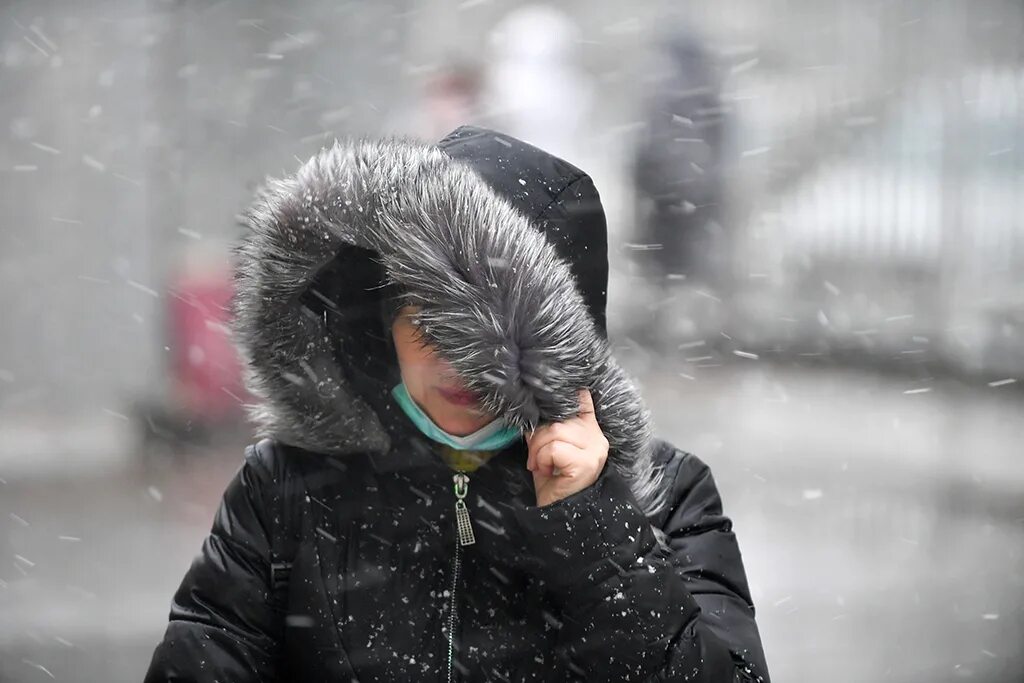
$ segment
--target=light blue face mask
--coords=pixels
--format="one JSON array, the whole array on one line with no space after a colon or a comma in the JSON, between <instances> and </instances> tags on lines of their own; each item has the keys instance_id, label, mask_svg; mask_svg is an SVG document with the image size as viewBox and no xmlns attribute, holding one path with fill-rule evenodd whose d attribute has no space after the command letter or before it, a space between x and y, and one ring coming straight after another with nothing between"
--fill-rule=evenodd
<instances>
[{"instance_id":1,"label":"light blue face mask","mask_svg":"<svg viewBox=\"0 0 1024 683\"><path fill-rule=\"evenodd\" d=\"M509 426L504 418L499 418L471 434L464 436L451 435L436 425L430 418L415 402L409 394L404 383L400 383L391 390L392 396L410 419L423 434L432 440L458 450L500 450L513 443L522 436L519 429Z\"/></svg>"}]
</instances>

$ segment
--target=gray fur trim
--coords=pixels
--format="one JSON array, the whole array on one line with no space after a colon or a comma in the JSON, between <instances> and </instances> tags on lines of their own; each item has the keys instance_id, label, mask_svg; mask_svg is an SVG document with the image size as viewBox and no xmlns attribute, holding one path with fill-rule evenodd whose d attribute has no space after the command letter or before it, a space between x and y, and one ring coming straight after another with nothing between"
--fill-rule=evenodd
<instances>
[{"instance_id":1,"label":"gray fur trim","mask_svg":"<svg viewBox=\"0 0 1024 683\"><path fill-rule=\"evenodd\" d=\"M654 466L650 414L593 324L568 268L536 228L470 170L432 146L405 140L342 142L320 152L290 177L269 181L245 217L251 232L239 249L234 331L247 368L248 387L259 402L252 412L263 434L306 449L329 453L388 450L388 437L371 407L346 384L322 321L312 317L296 302L315 276L346 244L366 248L379 254L390 279L402 286L410 303L422 307L417 319L425 336L483 398L488 409L527 429L541 422L564 420L578 411L576 388L592 388L598 420L611 446L610 463L626 478L643 509L651 515L663 505L662 471Z\"/></svg>"}]
</instances>

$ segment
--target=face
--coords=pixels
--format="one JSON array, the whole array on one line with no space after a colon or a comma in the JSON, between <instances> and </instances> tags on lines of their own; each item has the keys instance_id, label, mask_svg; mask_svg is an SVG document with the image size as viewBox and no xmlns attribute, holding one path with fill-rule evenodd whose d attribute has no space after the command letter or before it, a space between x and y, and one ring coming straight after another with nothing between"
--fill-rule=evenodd
<instances>
[{"instance_id":1,"label":"face","mask_svg":"<svg viewBox=\"0 0 1024 683\"><path fill-rule=\"evenodd\" d=\"M410 316L416 312L415 307L403 307L391 327L403 382L415 403L442 429L453 435L464 436L474 432L491 422L495 418L478 407L476 396L469 392L450 364L420 338L418 331Z\"/></svg>"}]
</instances>

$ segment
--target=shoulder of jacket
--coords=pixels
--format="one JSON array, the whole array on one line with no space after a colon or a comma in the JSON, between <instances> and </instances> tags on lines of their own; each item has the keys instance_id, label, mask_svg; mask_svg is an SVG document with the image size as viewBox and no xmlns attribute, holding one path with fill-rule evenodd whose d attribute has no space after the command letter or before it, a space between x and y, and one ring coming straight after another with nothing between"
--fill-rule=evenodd
<instances>
[{"instance_id":1,"label":"shoulder of jacket","mask_svg":"<svg viewBox=\"0 0 1024 683\"><path fill-rule=\"evenodd\" d=\"M264 438L246 448L245 459L249 466L256 470L259 475L275 483L279 483L289 479L313 462L318 461L325 457L294 446L289 445L272 438Z\"/></svg>"},{"instance_id":2,"label":"shoulder of jacket","mask_svg":"<svg viewBox=\"0 0 1024 683\"><path fill-rule=\"evenodd\" d=\"M265 438L245 448L245 460L248 465L264 476L276 481L280 479L284 468L284 457L281 444L273 439Z\"/></svg>"},{"instance_id":3,"label":"shoulder of jacket","mask_svg":"<svg viewBox=\"0 0 1024 683\"><path fill-rule=\"evenodd\" d=\"M283 443L273 438L265 438L245 448L245 461L263 477L276 484L295 482L302 479L308 475L317 480L326 480L324 473L341 475L342 472L363 463L363 459L356 457L347 459L344 465L339 465L334 456L311 451L295 446Z\"/></svg>"},{"instance_id":4,"label":"shoulder of jacket","mask_svg":"<svg viewBox=\"0 0 1024 683\"><path fill-rule=\"evenodd\" d=\"M667 442L659 439L655 449L655 461L664 463L664 476L665 486L669 487L669 509L663 512L666 522L670 515L695 528L705 524L707 519L713 518L723 531L731 530L731 521L723 515L721 498L710 466L693 454L678 448Z\"/></svg>"},{"instance_id":5,"label":"shoulder of jacket","mask_svg":"<svg viewBox=\"0 0 1024 683\"><path fill-rule=\"evenodd\" d=\"M665 468L666 481L673 481L683 476L702 474L710 471L710 467L696 455L692 453L679 448L664 439L657 438L654 440L653 457L655 466L661 466Z\"/></svg>"},{"instance_id":6,"label":"shoulder of jacket","mask_svg":"<svg viewBox=\"0 0 1024 683\"><path fill-rule=\"evenodd\" d=\"M697 498L718 498L717 485L710 466L695 454L685 451L662 439L656 439L654 451L654 465L663 467L663 485L669 488L670 505L678 505L685 499L689 499L694 492L701 491Z\"/></svg>"}]
</instances>

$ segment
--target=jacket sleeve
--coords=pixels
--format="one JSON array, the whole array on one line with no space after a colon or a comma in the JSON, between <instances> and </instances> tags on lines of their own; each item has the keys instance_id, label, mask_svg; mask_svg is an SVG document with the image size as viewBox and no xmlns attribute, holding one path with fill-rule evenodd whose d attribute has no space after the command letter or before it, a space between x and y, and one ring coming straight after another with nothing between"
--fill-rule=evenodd
<instances>
[{"instance_id":1,"label":"jacket sleeve","mask_svg":"<svg viewBox=\"0 0 1024 683\"><path fill-rule=\"evenodd\" d=\"M537 562L539 576L562 611L556 655L584 681L690 681L694 683L769 682L769 678L739 550L729 519L723 516L720 498L709 468L694 456L676 452L665 472L672 482L670 508L662 530L657 530L639 508L625 480L610 466L592 486L549 506L520 508L516 513Z\"/></svg>"},{"instance_id":2,"label":"jacket sleeve","mask_svg":"<svg viewBox=\"0 0 1024 683\"><path fill-rule=\"evenodd\" d=\"M146 683L180 682L197 683L230 681L240 683L275 680L281 631L280 620L270 605L270 543L268 506L273 479L271 467L264 458L271 457L256 447L248 447L244 462L225 491L210 532L172 600L169 622L162 641L156 649L145 679Z\"/></svg>"}]
</instances>

